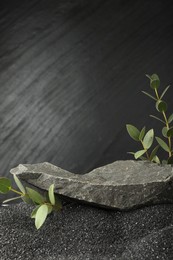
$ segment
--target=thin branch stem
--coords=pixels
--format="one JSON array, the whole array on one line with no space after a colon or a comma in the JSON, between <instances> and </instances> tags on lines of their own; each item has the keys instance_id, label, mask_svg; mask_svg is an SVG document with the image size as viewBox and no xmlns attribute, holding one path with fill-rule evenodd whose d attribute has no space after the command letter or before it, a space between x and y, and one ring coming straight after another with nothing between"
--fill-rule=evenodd
<instances>
[{"instance_id":1,"label":"thin branch stem","mask_svg":"<svg viewBox=\"0 0 173 260\"><path fill-rule=\"evenodd\" d=\"M12 188L10 190L20 195L25 195L23 193L16 190Z\"/></svg>"},{"instance_id":2,"label":"thin branch stem","mask_svg":"<svg viewBox=\"0 0 173 260\"><path fill-rule=\"evenodd\" d=\"M162 112L165 122L165 124L168 131L170 127L169 126L168 120L165 112L164 111ZM168 141L169 151L170 149L169 153L168 151L169 157L170 157L172 153L171 153L171 148L172 146L171 141L171 137L167 137ZM160 100L160 99L157 89L155 89L155 93L158 100Z\"/></svg>"}]
</instances>

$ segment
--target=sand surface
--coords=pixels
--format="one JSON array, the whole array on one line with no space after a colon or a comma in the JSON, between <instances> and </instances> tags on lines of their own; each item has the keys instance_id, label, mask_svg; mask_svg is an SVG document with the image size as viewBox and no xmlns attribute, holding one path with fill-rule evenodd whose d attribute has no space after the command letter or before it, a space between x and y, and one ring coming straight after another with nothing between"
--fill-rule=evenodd
<instances>
[{"instance_id":1,"label":"sand surface","mask_svg":"<svg viewBox=\"0 0 173 260\"><path fill-rule=\"evenodd\" d=\"M30 219L30 213L33 208L23 203L0 208L0 259L3 260L19 259L26 260L56 259L61 260L69 260L78 259L83 260L87 259L104 260L112 259L125 260L149 260L163 259L164 260L173 259L173 205L159 205L146 207L128 212L111 211L83 205L71 204L64 206L62 211L58 214L54 214L50 215L45 224L38 232L35 228L33 219Z\"/></svg>"}]
</instances>

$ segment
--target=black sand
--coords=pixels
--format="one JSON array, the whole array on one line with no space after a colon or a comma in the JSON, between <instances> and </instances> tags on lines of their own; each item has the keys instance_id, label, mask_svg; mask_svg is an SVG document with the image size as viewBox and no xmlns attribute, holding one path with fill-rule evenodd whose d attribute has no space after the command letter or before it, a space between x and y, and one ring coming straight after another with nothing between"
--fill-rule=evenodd
<instances>
[{"instance_id":1,"label":"black sand","mask_svg":"<svg viewBox=\"0 0 173 260\"><path fill-rule=\"evenodd\" d=\"M78 259L93 259L98 260L102 259L106 260L110 259L127 260L153 260L160 259L164 260L173 259L173 205L159 205L146 207L128 212L110 211L83 205L71 204L64 206L63 211L56 215L50 215L43 227L38 231L35 229L34 222L30 217L31 207L22 203L0 208L0 260L20 259L24 260L49 259L67 260Z\"/></svg>"}]
</instances>

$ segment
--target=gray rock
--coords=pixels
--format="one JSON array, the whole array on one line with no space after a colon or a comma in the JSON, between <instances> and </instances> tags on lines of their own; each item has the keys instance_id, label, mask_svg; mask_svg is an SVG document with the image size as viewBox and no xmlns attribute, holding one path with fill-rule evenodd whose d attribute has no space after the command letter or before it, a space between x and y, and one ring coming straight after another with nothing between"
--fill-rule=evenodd
<instances>
[{"instance_id":1,"label":"gray rock","mask_svg":"<svg viewBox=\"0 0 173 260\"><path fill-rule=\"evenodd\" d=\"M113 163L96 169L84 175L74 174L46 162L32 165L26 164L21 164L17 167L11 170L11 174L17 174L20 179L39 188L47 190L53 182L55 186L55 193L74 199L76 199L82 202L91 203L101 207L118 208L116 209L126 210L144 205L163 203L173 203L173 169L170 165L160 166L159 165L147 162L127 160L128 161L117 161Z\"/></svg>"}]
</instances>

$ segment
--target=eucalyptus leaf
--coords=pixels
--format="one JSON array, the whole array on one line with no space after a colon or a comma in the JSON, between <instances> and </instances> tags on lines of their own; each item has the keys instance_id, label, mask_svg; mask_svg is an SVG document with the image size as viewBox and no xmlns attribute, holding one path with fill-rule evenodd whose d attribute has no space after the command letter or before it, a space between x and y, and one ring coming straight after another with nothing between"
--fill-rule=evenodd
<instances>
[{"instance_id":1,"label":"eucalyptus leaf","mask_svg":"<svg viewBox=\"0 0 173 260\"><path fill-rule=\"evenodd\" d=\"M151 81L151 76L147 74L146 73L146 77L150 79Z\"/></svg>"},{"instance_id":2,"label":"eucalyptus leaf","mask_svg":"<svg viewBox=\"0 0 173 260\"><path fill-rule=\"evenodd\" d=\"M160 112L166 112L167 108L167 103L161 100L158 100L156 103L156 109Z\"/></svg>"},{"instance_id":3,"label":"eucalyptus leaf","mask_svg":"<svg viewBox=\"0 0 173 260\"><path fill-rule=\"evenodd\" d=\"M50 214L53 210L53 206L48 204L47 203L48 209L48 214Z\"/></svg>"},{"instance_id":4,"label":"eucalyptus leaf","mask_svg":"<svg viewBox=\"0 0 173 260\"><path fill-rule=\"evenodd\" d=\"M145 149L149 149L151 146L153 142L154 138L154 131L155 130L151 129L146 133L145 137L144 135L143 144Z\"/></svg>"},{"instance_id":5,"label":"eucalyptus leaf","mask_svg":"<svg viewBox=\"0 0 173 260\"><path fill-rule=\"evenodd\" d=\"M154 93L155 94L151 94L145 91L142 91L143 93L152 99L155 100L155 107L158 112L162 113L162 115L163 119L154 115L150 115L150 118L151 117L164 124L164 125L161 129L163 137L167 139L167 143L162 139L160 137L156 137L156 140L158 144L152 151L149 156L148 148L149 149L152 147L154 139L154 131L155 130L151 129L146 133L145 132L145 128L144 126L140 132L136 127L135 127L131 125L126 125L129 135L136 141L140 141L142 145L143 148L135 153L131 152L131 153L136 159L140 158L142 160L148 160L152 162L160 163L164 163L164 162L173 164L173 130L173 126L170 125L173 121L173 112L168 118L166 112L168 108L168 106L166 102L162 100L169 89L170 85L165 87L160 94L158 90L160 86L160 80L158 75L154 74L150 75L146 74L146 77L149 78L150 83L150 87L151 87ZM166 160L160 160L160 159L157 154L159 147L161 147L164 151L168 152L168 159ZM145 156L142 154L145 153Z\"/></svg>"},{"instance_id":6,"label":"eucalyptus leaf","mask_svg":"<svg viewBox=\"0 0 173 260\"><path fill-rule=\"evenodd\" d=\"M139 141L139 139L140 131L134 126L130 124L127 124L126 127L128 132L132 139L136 140L134 141Z\"/></svg>"},{"instance_id":7,"label":"eucalyptus leaf","mask_svg":"<svg viewBox=\"0 0 173 260\"><path fill-rule=\"evenodd\" d=\"M3 201L2 203L6 203L19 199L21 199L21 196L16 197L12 198L11 198Z\"/></svg>"},{"instance_id":8,"label":"eucalyptus leaf","mask_svg":"<svg viewBox=\"0 0 173 260\"><path fill-rule=\"evenodd\" d=\"M149 116L163 123L164 125L165 123L165 122L159 118L153 115L151 115Z\"/></svg>"},{"instance_id":9,"label":"eucalyptus leaf","mask_svg":"<svg viewBox=\"0 0 173 260\"><path fill-rule=\"evenodd\" d=\"M39 207L36 212L35 219L35 225L38 230L41 226L42 226L46 219L48 214L48 206L45 204L44 204L40 206Z\"/></svg>"},{"instance_id":10,"label":"eucalyptus leaf","mask_svg":"<svg viewBox=\"0 0 173 260\"><path fill-rule=\"evenodd\" d=\"M147 150L141 150L137 151L134 155L135 159L137 159L141 157L146 151Z\"/></svg>"},{"instance_id":11,"label":"eucalyptus leaf","mask_svg":"<svg viewBox=\"0 0 173 260\"><path fill-rule=\"evenodd\" d=\"M146 127L144 126L141 131L139 137L140 142L143 138L145 134Z\"/></svg>"},{"instance_id":12,"label":"eucalyptus leaf","mask_svg":"<svg viewBox=\"0 0 173 260\"><path fill-rule=\"evenodd\" d=\"M26 187L27 193L30 199L34 202L38 204L40 204L44 203L45 199L44 198L41 194L34 190L28 187Z\"/></svg>"},{"instance_id":13,"label":"eucalyptus leaf","mask_svg":"<svg viewBox=\"0 0 173 260\"><path fill-rule=\"evenodd\" d=\"M26 193L25 189L23 185L19 179L16 175L17 174L13 174L13 177L16 184L20 190L21 192L25 194Z\"/></svg>"},{"instance_id":14,"label":"eucalyptus leaf","mask_svg":"<svg viewBox=\"0 0 173 260\"><path fill-rule=\"evenodd\" d=\"M161 100L169 88L170 86L169 84L162 93L160 97Z\"/></svg>"},{"instance_id":15,"label":"eucalyptus leaf","mask_svg":"<svg viewBox=\"0 0 173 260\"><path fill-rule=\"evenodd\" d=\"M157 74L154 74L150 76L150 87L153 89L158 89L160 85L160 80Z\"/></svg>"},{"instance_id":16,"label":"eucalyptus leaf","mask_svg":"<svg viewBox=\"0 0 173 260\"><path fill-rule=\"evenodd\" d=\"M173 120L173 113L169 116L168 121L169 125Z\"/></svg>"},{"instance_id":17,"label":"eucalyptus leaf","mask_svg":"<svg viewBox=\"0 0 173 260\"><path fill-rule=\"evenodd\" d=\"M167 132L167 136L169 137L173 137L173 127L169 128L169 130Z\"/></svg>"},{"instance_id":18,"label":"eucalyptus leaf","mask_svg":"<svg viewBox=\"0 0 173 260\"><path fill-rule=\"evenodd\" d=\"M34 208L31 214L31 218L35 218L37 211L40 206L39 204L38 206ZM46 204L48 208L48 214L50 214L51 213L53 209L52 205Z\"/></svg>"},{"instance_id":19,"label":"eucalyptus leaf","mask_svg":"<svg viewBox=\"0 0 173 260\"><path fill-rule=\"evenodd\" d=\"M128 152L126 153L134 155L136 153L132 152Z\"/></svg>"},{"instance_id":20,"label":"eucalyptus leaf","mask_svg":"<svg viewBox=\"0 0 173 260\"><path fill-rule=\"evenodd\" d=\"M33 204L35 203L31 200L27 194L23 195L25 196L21 196L21 198L25 203L29 204Z\"/></svg>"},{"instance_id":21,"label":"eucalyptus leaf","mask_svg":"<svg viewBox=\"0 0 173 260\"><path fill-rule=\"evenodd\" d=\"M151 98L156 101L158 100L155 98L155 97L148 93L144 91L141 92L143 93Z\"/></svg>"},{"instance_id":22,"label":"eucalyptus leaf","mask_svg":"<svg viewBox=\"0 0 173 260\"><path fill-rule=\"evenodd\" d=\"M55 205L55 201L54 190L54 184L52 184L49 188L48 192L49 198L50 201L52 205Z\"/></svg>"},{"instance_id":23,"label":"eucalyptus leaf","mask_svg":"<svg viewBox=\"0 0 173 260\"><path fill-rule=\"evenodd\" d=\"M147 160L148 160L148 158L142 155L140 158L140 159L144 161Z\"/></svg>"},{"instance_id":24,"label":"eucalyptus leaf","mask_svg":"<svg viewBox=\"0 0 173 260\"><path fill-rule=\"evenodd\" d=\"M36 206L33 210L31 214L31 218L35 218L36 216L37 211L40 206L39 204L38 206Z\"/></svg>"},{"instance_id":25,"label":"eucalyptus leaf","mask_svg":"<svg viewBox=\"0 0 173 260\"><path fill-rule=\"evenodd\" d=\"M159 148L159 145L157 145L152 151L150 155L150 161L152 161L156 155L157 152Z\"/></svg>"},{"instance_id":26,"label":"eucalyptus leaf","mask_svg":"<svg viewBox=\"0 0 173 260\"><path fill-rule=\"evenodd\" d=\"M159 157L156 155L155 155L152 160L152 161L157 163L160 164L161 163Z\"/></svg>"},{"instance_id":27,"label":"eucalyptus leaf","mask_svg":"<svg viewBox=\"0 0 173 260\"><path fill-rule=\"evenodd\" d=\"M21 194L20 196L12 198L5 200L2 202L3 204L9 202L19 199L22 199L24 202L32 204L39 204L34 209L31 214L31 218L35 218L35 225L38 230L41 226L42 226L46 219L47 215L51 213L53 210L56 211L60 211L62 208L62 204L59 198L55 197L54 190L54 184L50 185L48 192L48 194L46 191L47 199L35 190L28 187L25 188L15 174L13 174L14 179L17 185L21 192L18 191L12 188L11 181L10 179L4 177L0 177L0 193L4 193L4 194L10 191L10 190L16 193Z\"/></svg>"},{"instance_id":28,"label":"eucalyptus leaf","mask_svg":"<svg viewBox=\"0 0 173 260\"><path fill-rule=\"evenodd\" d=\"M161 138L157 137L156 138L156 139L158 143L166 152L170 152L170 150L168 146L165 141L164 142Z\"/></svg>"},{"instance_id":29,"label":"eucalyptus leaf","mask_svg":"<svg viewBox=\"0 0 173 260\"><path fill-rule=\"evenodd\" d=\"M0 193L1 193L5 194L9 192L11 188L11 181L8 179L4 177L0 177Z\"/></svg>"},{"instance_id":30,"label":"eucalyptus leaf","mask_svg":"<svg viewBox=\"0 0 173 260\"><path fill-rule=\"evenodd\" d=\"M167 134L168 130L166 126L162 128L162 135L167 138Z\"/></svg>"}]
</instances>

